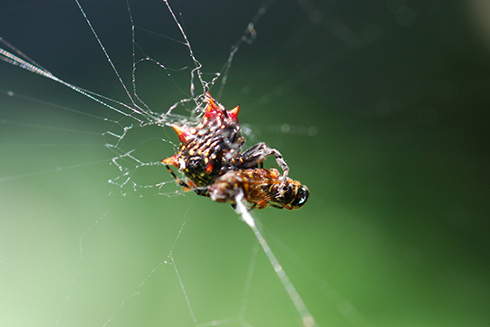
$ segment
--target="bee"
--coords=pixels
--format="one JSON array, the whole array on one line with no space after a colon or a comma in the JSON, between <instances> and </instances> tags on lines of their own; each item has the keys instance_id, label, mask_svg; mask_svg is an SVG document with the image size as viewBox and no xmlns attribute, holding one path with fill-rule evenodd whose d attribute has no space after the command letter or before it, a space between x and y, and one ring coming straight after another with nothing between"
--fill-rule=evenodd
<instances>
[{"instance_id":1,"label":"bee","mask_svg":"<svg viewBox=\"0 0 490 327\"><path fill-rule=\"evenodd\" d=\"M239 192L243 192L244 197L247 202L251 203L251 209L255 208L262 209L270 205L277 208L285 208L289 210L301 208L306 202L309 196L309 189L301 183L290 178L283 178L277 169L272 168L270 169L257 168L255 169L248 169L229 171L217 178L213 184L207 186L208 194L213 201L231 203L234 207L236 204L236 197Z\"/></svg>"}]
</instances>

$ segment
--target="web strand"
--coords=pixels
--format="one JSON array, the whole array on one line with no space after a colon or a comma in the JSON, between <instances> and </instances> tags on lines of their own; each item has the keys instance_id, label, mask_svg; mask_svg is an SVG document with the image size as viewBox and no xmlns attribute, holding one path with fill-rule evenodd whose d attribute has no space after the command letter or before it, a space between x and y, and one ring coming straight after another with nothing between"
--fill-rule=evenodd
<instances>
[{"instance_id":1,"label":"web strand","mask_svg":"<svg viewBox=\"0 0 490 327\"><path fill-rule=\"evenodd\" d=\"M78 87L63 80L52 74L52 73L26 58L22 59L22 58L7 50L0 48L0 59L8 63L47 78L63 85L110 109L124 116L129 117L137 121L138 123L143 124L145 121L132 115L105 102L100 99L108 100L129 109L134 112L143 115L146 119L148 116L141 112L123 103L109 98L91 91ZM0 38L0 42L8 46L10 45L4 39ZM20 51L14 48L13 51L21 56L24 55Z\"/></svg>"},{"instance_id":2,"label":"web strand","mask_svg":"<svg viewBox=\"0 0 490 327\"><path fill-rule=\"evenodd\" d=\"M100 38L96 32L91 22L87 16L83 8L78 0L75 0L76 3L86 22L104 54L108 63L109 63L117 78L134 107L138 108L138 107L133 98L122 78L119 73L107 51ZM137 109L133 109L138 113L143 114Z\"/></svg>"},{"instance_id":3,"label":"web strand","mask_svg":"<svg viewBox=\"0 0 490 327\"><path fill-rule=\"evenodd\" d=\"M246 224L250 227L272 266L276 274L282 283L298 313L301 317L303 327L313 327L317 326L314 318L309 311L301 297L287 275L285 271L272 251L267 242L257 227L254 219L247 207L245 203L243 192L239 192L236 197L236 205L237 203L236 211L242 218Z\"/></svg>"},{"instance_id":4,"label":"web strand","mask_svg":"<svg viewBox=\"0 0 490 327\"><path fill-rule=\"evenodd\" d=\"M184 29L182 25L177 18L173 10L167 0L163 0L167 7L182 36L184 40L184 43L188 49L190 57L193 61L195 66L191 71L191 79L190 92L192 97L196 96L195 95L195 86L194 79L196 72L200 82L203 87L203 93L208 90L208 84L203 78L201 69L203 65L199 62L194 54L193 50Z\"/></svg>"}]
</instances>

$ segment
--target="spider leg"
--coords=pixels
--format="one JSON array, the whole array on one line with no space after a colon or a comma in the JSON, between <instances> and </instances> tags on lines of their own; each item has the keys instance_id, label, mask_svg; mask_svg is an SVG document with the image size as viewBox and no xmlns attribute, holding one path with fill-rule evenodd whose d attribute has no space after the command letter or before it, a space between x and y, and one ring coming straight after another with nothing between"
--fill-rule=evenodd
<instances>
[{"instance_id":1,"label":"spider leg","mask_svg":"<svg viewBox=\"0 0 490 327\"><path fill-rule=\"evenodd\" d=\"M208 188L206 187L194 187L192 188L191 188L196 194L201 196L210 197Z\"/></svg>"},{"instance_id":2,"label":"spider leg","mask_svg":"<svg viewBox=\"0 0 490 327\"><path fill-rule=\"evenodd\" d=\"M289 169L282 155L277 149L271 148L266 144L261 142L246 150L242 155L243 164L243 168L251 168L262 167L262 164L266 157L273 155L275 156L278 166L282 169L283 173L283 178L287 177Z\"/></svg>"},{"instance_id":3,"label":"spider leg","mask_svg":"<svg viewBox=\"0 0 490 327\"><path fill-rule=\"evenodd\" d=\"M205 196L209 197L209 193L207 188L205 187L198 187L191 181L189 181L189 185L183 181L177 176L175 174L171 168L167 165L165 165L167 169L177 182L180 186L184 187L185 190L190 190L194 191L197 195Z\"/></svg>"},{"instance_id":4,"label":"spider leg","mask_svg":"<svg viewBox=\"0 0 490 327\"><path fill-rule=\"evenodd\" d=\"M183 188L191 189L191 188L188 184L184 182L177 176L175 174L171 168L167 165L165 165L167 169L169 172L177 182L180 186L185 187Z\"/></svg>"}]
</instances>

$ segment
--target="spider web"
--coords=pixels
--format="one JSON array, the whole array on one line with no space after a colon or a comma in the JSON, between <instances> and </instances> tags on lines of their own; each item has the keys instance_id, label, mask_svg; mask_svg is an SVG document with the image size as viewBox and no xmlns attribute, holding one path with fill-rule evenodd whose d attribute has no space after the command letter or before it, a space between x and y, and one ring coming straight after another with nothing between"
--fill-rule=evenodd
<instances>
[{"instance_id":1,"label":"spider web","mask_svg":"<svg viewBox=\"0 0 490 327\"><path fill-rule=\"evenodd\" d=\"M234 90L229 84L239 84L237 73L231 81L236 56L253 48L258 33L256 27L276 3L268 1L246 8L237 20L235 33L211 54L217 58L203 63L194 47L205 53L212 34L191 39L197 29L216 24L213 30L219 30L220 22L212 11L197 14L179 2L133 3L117 1L99 5L75 0L70 7L56 3L28 4L11 9L32 15L34 11L65 10L74 21L54 23L54 30L62 26L68 31L57 31L57 37L74 37L81 44L72 52L52 40L31 41L30 46L48 48L40 59L31 59L31 53L40 53L10 38L1 38L0 58L12 66L4 65L8 83L1 88L4 105L2 116L3 135L2 146L12 159L6 161L6 173L0 179L5 188L2 225L4 246L0 261L4 280L11 280L2 293L2 326L135 326L316 326L315 319L327 321L336 315L347 325L359 325L362 315L293 251L279 241L275 243L288 258L289 266L300 268L291 279L262 234L263 227L240 204L237 211L253 232L252 236L231 210L192 195L184 194L160 164L161 159L175 152L177 139L168 127L170 123L195 124L203 113L203 93L209 89L218 100L249 97L250 89ZM308 138L318 135L316 127L285 123L277 125L268 123L258 129ZM320 302L301 296L305 291L295 287L294 280L307 281L320 296ZM312 25L321 13L309 2L299 1L298 6ZM295 85L288 83L259 99L260 106L265 106ZM44 79L20 76L17 66ZM243 123L244 132L253 140L253 129ZM32 85L22 86L24 78L33 79ZM254 112L257 116L272 117L268 112ZM326 319L323 301L330 303ZM315 73L304 71L303 79ZM278 217L292 213L273 212ZM79 74L67 74L76 67ZM227 108L237 104L227 100Z\"/></svg>"}]
</instances>

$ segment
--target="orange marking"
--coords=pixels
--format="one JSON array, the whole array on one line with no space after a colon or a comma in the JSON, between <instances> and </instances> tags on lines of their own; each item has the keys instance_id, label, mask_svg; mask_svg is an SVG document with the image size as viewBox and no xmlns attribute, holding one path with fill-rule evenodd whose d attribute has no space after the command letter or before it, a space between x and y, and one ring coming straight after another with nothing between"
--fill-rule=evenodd
<instances>
[{"instance_id":1,"label":"orange marking","mask_svg":"<svg viewBox=\"0 0 490 327\"><path fill-rule=\"evenodd\" d=\"M227 110L228 115L233 121L237 122L238 120L237 118L240 108L241 107L237 106L235 108L228 111Z\"/></svg>"},{"instance_id":2,"label":"orange marking","mask_svg":"<svg viewBox=\"0 0 490 327\"><path fill-rule=\"evenodd\" d=\"M180 126L172 124L171 126L177 134L179 138L180 141L184 144L188 142L193 137L191 128Z\"/></svg>"},{"instance_id":3,"label":"orange marking","mask_svg":"<svg viewBox=\"0 0 490 327\"><path fill-rule=\"evenodd\" d=\"M170 157L169 157L162 160L160 161L163 163L168 165L172 165L176 167L179 167L176 158L177 155L175 155Z\"/></svg>"}]
</instances>

